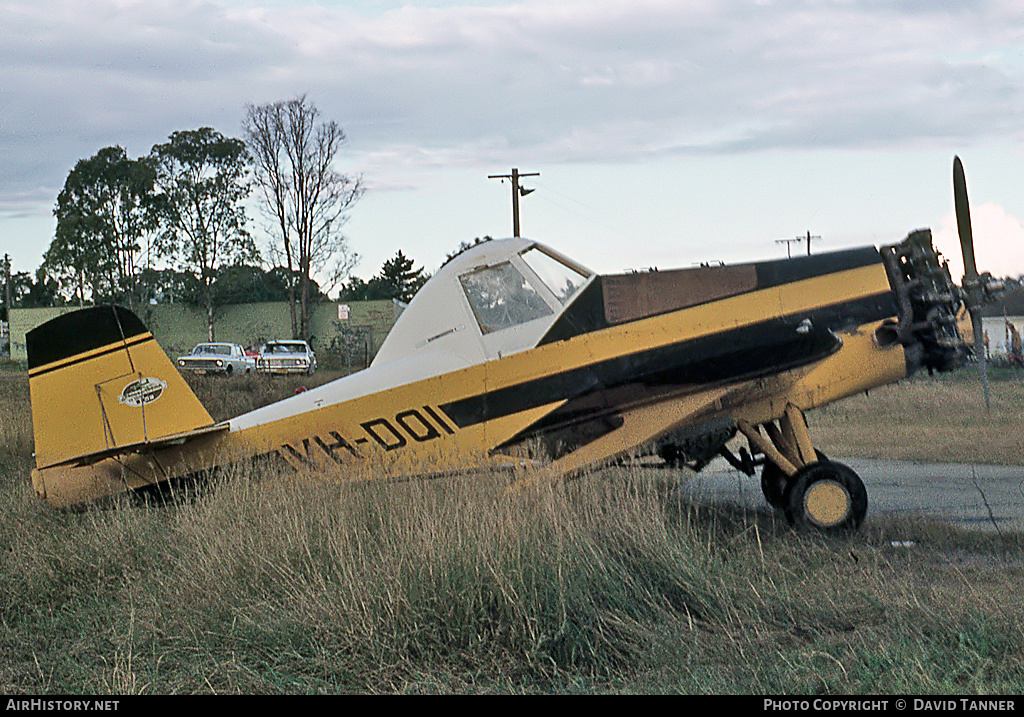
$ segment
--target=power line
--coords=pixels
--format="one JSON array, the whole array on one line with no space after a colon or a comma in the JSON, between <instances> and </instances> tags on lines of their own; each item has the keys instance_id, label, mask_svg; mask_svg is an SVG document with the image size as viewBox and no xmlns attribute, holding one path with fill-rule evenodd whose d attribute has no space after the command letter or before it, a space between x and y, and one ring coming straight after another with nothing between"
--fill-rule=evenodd
<instances>
[{"instance_id":1,"label":"power line","mask_svg":"<svg viewBox=\"0 0 1024 717\"><path fill-rule=\"evenodd\" d=\"M512 186L512 203L513 225L513 237L520 237L519 206L519 197L524 196L535 190L523 188L519 184L519 178L527 176L539 176L539 173L519 173L518 168L512 168L510 175L488 175L488 178L510 179Z\"/></svg>"},{"instance_id":2,"label":"power line","mask_svg":"<svg viewBox=\"0 0 1024 717\"><path fill-rule=\"evenodd\" d=\"M817 235L811 235L809 230L806 235L800 236L790 239L784 239L776 240L775 243L779 244L783 243L787 244L787 256L791 259L791 245L798 242L806 242L807 254L811 255L811 241L821 239L821 237Z\"/></svg>"}]
</instances>

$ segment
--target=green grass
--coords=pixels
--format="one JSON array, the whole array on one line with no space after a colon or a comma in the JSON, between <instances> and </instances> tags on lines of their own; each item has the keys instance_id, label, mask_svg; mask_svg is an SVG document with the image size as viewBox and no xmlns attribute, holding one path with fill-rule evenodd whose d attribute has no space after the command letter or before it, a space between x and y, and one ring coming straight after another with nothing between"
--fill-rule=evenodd
<instances>
[{"instance_id":1,"label":"green grass","mask_svg":"<svg viewBox=\"0 0 1024 717\"><path fill-rule=\"evenodd\" d=\"M1020 422L1024 405L1024 371L1005 369L1003 379L990 382L990 407L986 407L982 385L974 368L965 368L950 375L931 377L925 375L872 390L811 412L807 417L812 434L825 454L888 459L1024 465L1024 431Z\"/></svg>"},{"instance_id":2,"label":"green grass","mask_svg":"<svg viewBox=\"0 0 1024 717\"><path fill-rule=\"evenodd\" d=\"M1019 694L1024 687L1024 566L1021 535L962 532L944 524L869 516L862 532L841 540L794 532L770 513L689 502L678 488L683 475L621 468L512 495L505 490L509 476L426 481L349 482L359 473L312 476L234 472L212 489L163 506L126 500L101 508L56 512L35 499L28 481L31 446L22 381L0 382L2 415L9 416L0 453L0 694L453 693ZM909 384L872 414L867 406L838 407L850 421L896 420L901 404L928 413L927 397L948 400L943 388ZM211 412L218 416L295 387L210 381Z\"/></svg>"}]
</instances>

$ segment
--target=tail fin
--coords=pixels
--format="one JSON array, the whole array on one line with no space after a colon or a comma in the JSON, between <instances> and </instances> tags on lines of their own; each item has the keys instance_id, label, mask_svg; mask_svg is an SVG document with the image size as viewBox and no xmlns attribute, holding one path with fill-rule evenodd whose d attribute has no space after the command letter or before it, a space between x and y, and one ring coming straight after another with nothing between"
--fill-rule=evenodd
<instances>
[{"instance_id":1,"label":"tail fin","mask_svg":"<svg viewBox=\"0 0 1024 717\"><path fill-rule=\"evenodd\" d=\"M139 318L125 308L108 306L84 309L60 316L28 332L26 339L37 469L117 452L119 448L136 447L168 436L212 425L213 420Z\"/></svg>"}]
</instances>

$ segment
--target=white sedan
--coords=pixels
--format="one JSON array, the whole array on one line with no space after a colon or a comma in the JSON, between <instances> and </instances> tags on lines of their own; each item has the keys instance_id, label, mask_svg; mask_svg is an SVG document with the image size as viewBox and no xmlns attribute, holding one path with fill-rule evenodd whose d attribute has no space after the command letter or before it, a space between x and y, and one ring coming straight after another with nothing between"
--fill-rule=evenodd
<instances>
[{"instance_id":1,"label":"white sedan","mask_svg":"<svg viewBox=\"0 0 1024 717\"><path fill-rule=\"evenodd\" d=\"M281 374L300 373L312 376L316 369L316 356L306 341L300 340L276 340L268 342L261 350L257 362L257 369L262 373Z\"/></svg>"},{"instance_id":2,"label":"white sedan","mask_svg":"<svg viewBox=\"0 0 1024 717\"><path fill-rule=\"evenodd\" d=\"M249 373L256 368L256 359L248 355L241 345L232 343L200 343L188 354L177 358L176 364L181 369L201 373L222 373L229 376L235 373Z\"/></svg>"}]
</instances>

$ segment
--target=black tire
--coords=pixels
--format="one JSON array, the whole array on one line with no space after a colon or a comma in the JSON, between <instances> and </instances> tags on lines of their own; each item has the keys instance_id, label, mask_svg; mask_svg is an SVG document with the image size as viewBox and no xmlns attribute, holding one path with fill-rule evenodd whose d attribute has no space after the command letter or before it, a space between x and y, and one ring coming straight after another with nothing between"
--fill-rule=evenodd
<instances>
[{"instance_id":1,"label":"black tire","mask_svg":"<svg viewBox=\"0 0 1024 717\"><path fill-rule=\"evenodd\" d=\"M667 465L672 468L682 468L685 464L685 457L675 444L667 443L658 447L658 456L664 460Z\"/></svg>"},{"instance_id":2,"label":"black tire","mask_svg":"<svg viewBox=\"0 0 1024 717\"><path fill-rule=\"evenodd\" d=\"M768 504L777 510L784 511L786 506L784 493L788 479L784 472L770 460L763 464L761 475L761 483L762 491ZM818 461L824 461L828 458L820 451L816 451Z\"/></svg>"},{"instance_id":3,"label":"black tire","mask_svg":"<svg viewBox=\"0 0 1024 717\"><path fill-rule=\"evenodd\" d=\"M785 514L790 524L797 528L816 530L829 534L839 534L859 528L866 514L868 506L867 492L861 478L846 465L832 461L825 460L803 466L790 480L785 492Z\"/></svg>"},{"instance_id":4,"label":"black tire","mask_svg":"<svg viewBox=\"0 0 1024 717\"><path fill-rule=\"evenodd\" d=\"M764 464L761 474L761 485L762 491L766 500L771 507L777 510L784 510L784 490L787 478L784 472L777 466L770 461Z\"/></svg>"},{"instance_id":5,"label":"black tire","mask_svg":"<svg viewBox=\"0 0 1024 717\"><path fill-rule=\"evenodd\" d=\"M233 372L233 365L229 364L228 364L225 369L225 375L228 377L232 376Z\"/></svg>"}]
</instances>

